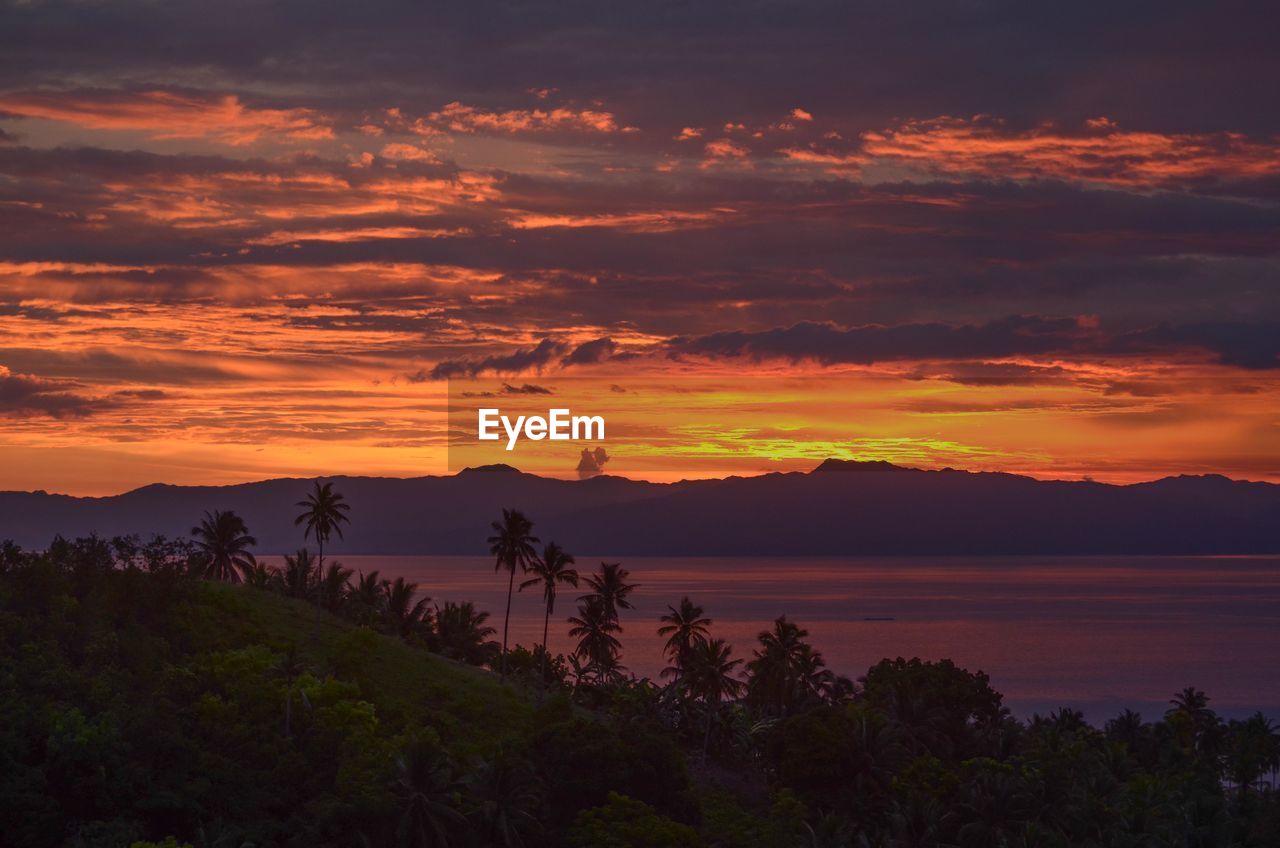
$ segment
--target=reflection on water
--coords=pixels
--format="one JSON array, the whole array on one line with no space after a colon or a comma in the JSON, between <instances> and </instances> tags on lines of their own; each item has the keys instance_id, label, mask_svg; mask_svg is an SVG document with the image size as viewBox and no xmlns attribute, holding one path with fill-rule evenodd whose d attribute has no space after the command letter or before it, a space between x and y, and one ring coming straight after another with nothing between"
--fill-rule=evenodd
<instances>
[{"instance_id":1,"label":"reflection on water","mask_svg":"<svg viewBox=\"0 0 1280 848\"><path fill-rule=\"evenodd\" d=\"M713 633L729 640L739 655L749 656L758 631L780 613L802 623L836 672L856 677L882 657L950 658L971 670L985 670L1014 712L1023 715L1067 705L1082 709L1097 722L1128 706L1155 717L1174 691L1191 684L1207 691L1219 712L1233 716L1259 709L1280 715L1280 558L1050 557L1045 558L815 559L627 558L623 562L640 588L634 596L636 609L623 612L624 663L637 674L654 676L662 666L656 618L686 593L714 619ZM482 557L344 557L346 566L411 580L435 600L475 600L500 628L506 583ZM512 608L512 642L530 645L541 638L542 614L539 592L518 595ZM553 651L569 650L564 619L572 613L576 593L571 589L559 599L550 639ZM607 557L578 556L579 569L586 572Z\"/></svg>"}]
</instances>

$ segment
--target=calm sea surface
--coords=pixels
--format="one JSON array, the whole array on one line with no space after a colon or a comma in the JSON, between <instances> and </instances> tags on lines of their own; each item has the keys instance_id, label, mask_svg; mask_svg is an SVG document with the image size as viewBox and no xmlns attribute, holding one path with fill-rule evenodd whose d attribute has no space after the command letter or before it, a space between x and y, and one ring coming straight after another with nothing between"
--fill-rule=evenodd
<instances>
[{"instance_id":1,"label":"calm sea surface","mask_svg":"<svg viewBox=\"0 0 1280 848\"><path fill-rule=\"evenodd\" d=\"M623 663L637 674L655 676L662 665L656 618L685 593L708 610L714 635L728 639L738 655L749 656L759 630L781 613L802 624L835 671L856 678L881 657L950 658L965 668L985 671L1017 715L1072 705L1097 723L1128 706L1156 718L1173 692L1189 684L1208 691L1212 706L1228 717L1261 710L1280 718L1280 558L1048 557L1042 558L820 559L622 558L638 586L634 610L623 611ZM491 623L501 629L506 583L487 557L340 557L346 566L412 581L434 600L473 600L492 613ZM541 639L541 594L531 589L514 597L511 641L528 646ZM578 592L570 588L558 600L551 627L551 649L566 652L571 646L564 619L572 613ZM607 557L578 556L578 568L585 573Z\"/></svg>"}]
</instances>

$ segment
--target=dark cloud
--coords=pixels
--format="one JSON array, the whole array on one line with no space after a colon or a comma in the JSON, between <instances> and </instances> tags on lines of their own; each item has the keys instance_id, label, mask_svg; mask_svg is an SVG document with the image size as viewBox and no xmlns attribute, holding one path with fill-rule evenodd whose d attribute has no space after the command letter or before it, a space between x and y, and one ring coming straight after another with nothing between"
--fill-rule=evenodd
<instances>
[{"instance_id":1,"label":"dark cloud","mask_svg":"<svg viewBox=\"0 0 1280 848\"><path fill-rule=\"evenodd\" d=\"M910 377L914 379L935 379L964 385L979 386L1002 386L1037 385L1062 381L1069 373L1060 366L1043 366L1012 363L961 362L942 367L920 369Z\"/></svg>"},{"instance_id":2,"label":"dark cloud","mask_svg":"<svg viewBox=\"0 0 1280 848\"><path fill-rule=\"evenodd\" d=\"M72 390L79 385L70 381L51 380L28 375L11 373L7 368L0 367L0 415L23 417L43 415L58 419L83 418L113 405L110 401L94 398Z\"/></svg>"},{"instance_id":3,"label":"dark cloud","mask_svg":"<svg viewBox=\"0 0 1280 848\"><path fill-rule=\"evenodd\" d=\"M516 386L508 383L503 383L501 389L496 391L463 392L461 396L465 398L483 398L516 395L554 395L553 391L545 387L529 383Z\"/></svg>"},{"instance_id":4,"label":"dark cloud","mask_svg":"<svg viewBox=\"0 0 1280 848\"><path fill-rule=\"evenodd\" d=\"M873 325L843 328L829 323L804 322L787 327L757 332L731 331L672 341L672 352L731 358L810 360L826 365L843 364L868 365L884 361L928 359L975 359L1037 354L1074 349L1089 335L1089 329L1076 319L1033 316L1012 316L980 325L959 325L929 323L888 326Z\"/></svg>"},{"instance_id":5,"label":"dark cloud","mask_svg":"<svg viewBox=\"0 0 1280 848\"><path fill-rule=\"evenodd\" d=\"M1177 350L1189 348L1207 351L1213 354L1221 364L1254 370L1280 369L1280 321L1260 321L1256 322L1203 322L1179 326L1164 324L1154 328L1120 335L1112 344L1113 349L1123 351Z\"/></svg>"},{"instance_id":6,"label":"dark cloud","mask_svg":"<svg viewBox=\"0 0 1280 848\"><path fill-rule=\"evenodd\" d=\"M473 377L483 373L519 373L527 370L544 368L554 360L564 354L568 347L565 343L549 338L544 338L533 348L519 349L505 355L491 356L477 359L445 360L433 367L429 374L420 371L408 378L416 383L427 379L436 380L462 376Z\"/></svg>"},{"instance_id":7,"label":"dark cloud","mask_svg":"<svg viewBox=\"0 0 1280 848\"><path fill-rule=\"evenodd\" d=\"M561 366L596 363L609 358L617 352L617 345L611 338L603 337L598 339L582 343L567 356L562 359Z\"/></svg>"},{"instance_id":8,"label":"dark cloud","mask_svg":"<svg viewBox=\"0 0 1280 848\"><path fill-rule=\"evenodd\" d=\"M1109 333L1082 319L1023 315L976 325L933 323L842 327L829 323L808 322L756 332L732 331L671 340L671 355L691 354L725 358L808 360L825 365L849 364L870 365L877 362L921 360L976 360L1027 355L1175 355L1208 351L1220 364L1255 370L1280 368L1280 321L1201 322L1175 326L1167 324L1135 331ZM1061 368L965 362L961 367L918 371L915 378L935 377L961 383L997 385L1042 381L1062 375Z\"/></svg>"},{"instance_id":9,"label":"dark cloud","mask_svg":"<svg viewBox=\"0 0 1280 848\"><path fill-rule=\"evenodd\" d=\"M597 447L593 449L583 448L576 469L579 479L586 479L603 473L604 466L610 459L604 447Z\"/></svg>"},{"instance_id":10,"label":"dark cloud","mask_svg":"<svg viewBox=\"0 0 1280 848\"><path fill-rule=\"evenodd\" d=\"M216 22L193 0L160 5L134 0L88 6L68 0L9 5L0 34L3 79L11 88L64 79L197 79L226 82L252 80L262 88L305 91L310 104L359 113L374 103L405 99L435 109L461 92L498 107L531 88L553 87L582 102L604 97L632 123L677 128L703 118L712 103L720 122L777 120L793 107L873 123L901 114L1008 114L1029 125L1048 117L1103 114L1162 127L1185 128L1236 120L1246 129L1275 132L1274 110L1262 108L1275 88L1277 23L1266 4L1232 1L1208 14L1195 2L1136 2L1089 10L998 0L956 4L943 0L906 4L809 0L795 4L661 1L637 6L585 2L426 6L378 0L358 5L290 0L266 5L239 1Z\"/></svg>"}]
</instances>

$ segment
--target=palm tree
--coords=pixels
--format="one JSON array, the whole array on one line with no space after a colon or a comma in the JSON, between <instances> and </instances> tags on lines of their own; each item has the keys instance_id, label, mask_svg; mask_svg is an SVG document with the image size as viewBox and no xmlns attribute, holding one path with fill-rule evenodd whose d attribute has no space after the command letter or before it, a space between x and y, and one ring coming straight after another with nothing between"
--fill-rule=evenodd
<instances>
[{"instance_id":1,"label":"palm tree","mask_svg":"<svg viewBox=\"0 0 1280 848\"><path fill-rule=\"evenodd\" d=\"M537 823L534 812L539 806L536 779L529 765L513 756L504 746L499 745L491 760L484 763L469 783L470 793L476 804L474 814L484 832L485 844L503 848L521 848L524 844L522 834L536 827Z\"/></svg>"},{"instance_id":2,"label":"palm tree","mask_svg":"<svg viewBox=\"0 0 1280 848\"><path fill-rule=\"evenodd\" d=\"M445 602L443 607L437 606L435 612L435 625L433 633L438 651L445 656L478 666L491 657L492 643L486 641L497 631L486 624L490 613L483 611L477 611L473 603L469 601L463 603Z\"/></svg>"},{"instance_id":3,"label":"palm tree","mask_svg":"<svg viewBox=\"0 0 1280 848\"><path fill-rule=\"evenodd\" d=\"M606 563L602 562L598 573L587 576L586 581L592 592L583 596L578 600L586 600L591 597L598 597L602 603L607 616L615 625L619 620L618 610L623 609L632 609L632 604L628 601L629 596L637 587L626 582L630 575L629 571L621 567L619 563ZM616 628L621 631L620 625Z\"/></svg>"},{"instance_id":4,"label":"palm tree","mask_svg":"<svg viewBox=\"0 0 1280 848\"><path fill-rule=\"evenodd\" d=\"M373 570L368 574L359 571L357 583L348 596L348 601L355 606L357 619L364 624L373 624L379 616L384 599L382 585L383 581L379 581L379 570Z\"/></svg>"},{"instance_id":5,"label":"palm tree","mask_svg":"<svg viewBox=\"0 0 1280 848\"><path fill-rule=\"evenodd\" d=\"M615 670L621 643L612 634L620 630L615 620L609 616L603 600L598 595L587 595L578 606L578 615L567 620L572 626L568 635L580 639L573 655L586 659L589 667L595 671L598 679L602 679L610 671Z\"/></svg>"},{"instance_id":6,"label":"palm tree","mask_svg":"<svg viewBox=\"0 0 1280 848\"><path fill-rule=\"evenodd\" d=\"M821 655L816 653L804 640L808 632L782 616L775 620L772 630L759 632L758 638L761 646L747 665L750 676L748 684L749 693L761 704L776 707L776 715L785 716L802 686L802 679L822 665Z\"/></svg>"},{"instance_id":7,"label":"palm tree","mask_svg":"<svg viewBox=\"0 0 1280 848\"><path fill-rule=\"evenodd\" d=\"M332 534L336 533L339 538L343 537L341 525L350 521L346 513L350 508L341 494L334 491L332 481L321 484L318 480L314 482L314 490L304 499L295 505L305 510L295 518L295 526L304 525L304 541L313 534L317 542L319 551L319 568L323 569L323 549Z\"/></svg>"},{"instance_id":8,"label":"palm tree","mask_svg":"<svg viewBox=\"0 0 1280 848\"><path fill-rule=\"evenodd\" d=\"M664 654L669 657L672 664L661 672L662 677L674 676L678 678L685 666L686 658L695 641L708 638L708 628L712 621L704 616L704 609L692 602L688 596L683 596L678 607L668 606L669 612L661 616L660 620L664 624L657 630L658 636L668 636L664 649Z\"/></svg>"},{"instance_id":9,"label":"palm tree","mask_svg":"<svg viewBox=\"0 0 1280 848\"><path fill-rule=\"evenodd\" d=\"M215 511L211 513L207 511L200 524L192 528L191 533L195 539L195 546L204 559L204 575L210 579L223 580L234 583L241 581L241 572L247 571L256 565L256 559L248 549L258 541L249 534L244 521L232 511Z\"/></svg>"},{"instance_id":10,"label":"palm tree","mask_svg":"<svg viewBox=\"0 0 1280 848\"><path fill-rule=\"evenodd\" d=\"M545 604L542 667L542 678L545 684L548 654L549 617L552 613L557 592L557 583L563 583L577 587L579 582L578 572L570 566L575 564L574 557L566 553L555 542L549 542L545 547L541 556L528 566L527 571L536 576L522 582L519 586L521 590L542 584Z\"/></svg>"},{"instance_id":11,"label":"palm tree","mask_svg":"<svg viewBox=\"0 0 1280 848\"><path fill-rule=\"evenodd\" d=\"M243 579L246 585L260 589L271 589L277 580L278 570L263 563L255 562L255 564L244 571Z\"/></svg>"},{"instance_id":12,"label":"palm tree","mask_svg":"<svg viewBox=\"0 0 1280 848\"><path fill-rule=\"evenodd\" d=\"M723 699L740 695L745 685L735 676L735 669L744 661L740 659L731 659L732 649L723 639L698 638L686 651L682 682L693 697L701 699L707 712L702 761L706 762L713 719Z\"/></svg>"},{"instance_id":13,"label":"palm tree","mask_svg":"<svg viewBox=\"0 0 1280 848\"><path fill-rule=\"evenodd\" d=\"M305 599L311 599L314 594L316 578L316 561L305 547L297 551L295 555L285 557L285 566L279 576L282 590L285 595L296 598Z\"/></svg>"},{"instance_id":14,"label":"palm tree","mask_svg":"<svg viewBox=\"0 0 1280 848\"><path fill-rule=\"evenodd\" d=\"M285 723L284 732L285 738L291 738L292 710L295 692L303 707L311 706L306 693L298 684L299 678L304 674L309 672L309 668L299 656L296 645L290 645L287 651L275 665L274 669L283 680L285 684Z\"/></svg>"},{"instance_id":15,"label":"palm tree","mask_svg":"<svg viewBox=\"0 0 1280 848\"><path fill-rule=\"evenodd\" d=\"M394 583L383 582L386 610L389 630L404 639L408 639L414 631L424 624L429 624L430 598L425 597L414 601L414 596L417 592L417 584L407 583L403 577L397 577Z\"/></svg>"},{"instance_id":16,"label":"palm tree","mask_svg":"<svg viewBox=\"0 0 1280 848\"><path fill-rule=\"evenodd\" d=\"M352 569L344 568L340 562L334 561L327 568L322 575L317 572L317 601L331 612L337 612L345 601L351 589L349 579L353 573Z\"/></svg>"},{"instance_id":17,"label":"palm tree","mask_svg":"<svg viewBox=\"0 0 1280 848\"><path fill-rule=\"evenodd\" d=\"M407 803L397 828L398 843L416 848L447 848L450 827L464 823L464 818L456 808L459 795L459 787L453 776L452 766L443 750L427 740L414 739L396 759L396 774L394 787Z\"/></svg>"},{"instance_id":18,"label":"palm tree","mask_svg":"<svg viewBox=\"0 0 1280 848\"><path fill-rule=\"evenodd\" d=\"M500 677L505 680L507 650L511 601L514 590L514 579L517 568L523 573L537 557L534 546L539 540L532 535L532 522L519 511L503 509L501 521L492 522L493 535L488 538L491 553L495 558L495 571L506 569L509 573L508 597L504 621Z\"/></svg>"}]
</instances>

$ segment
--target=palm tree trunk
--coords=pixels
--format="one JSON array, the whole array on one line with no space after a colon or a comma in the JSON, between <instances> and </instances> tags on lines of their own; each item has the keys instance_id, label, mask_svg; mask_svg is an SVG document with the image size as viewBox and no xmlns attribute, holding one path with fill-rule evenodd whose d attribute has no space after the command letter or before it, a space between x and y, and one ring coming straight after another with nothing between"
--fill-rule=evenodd
<instances>
[{"instance_id":1,"label":"palm tree trunk","mask_svg":"<svg viewBox=\"0 0 1280 848\"><path fill-rule=\"evenodd\" d=\"M315 605L315 609L312 638L313 644L318 644L319 640L321 619L320 608L320 599L317 594L311 599ZM319 552L318 575L323 573L323 541L318 535L317 538ZM318 590L318 580L315 589Z\"/></svg>"},{"instance_id":2,"label":"palm tree trunk","mask_svg":"<svg viewBox=\"0 0 1280 848\"><path fill-rule=\"evenodd\" d=\"M500 680L505 681L507 648L508 641L509 621L513 591L514 579L515 563L511 562L509 572L509 586L506 610L504 619L503 642L500 666Z\"/></svg>"},{"instance_id":3,"label":"palm tree trunk","mask_svg":"<svg viewBox=\"0 0 1280 848\"><path fill-rule=\"evenodd\" d=\"M542 682L544 690L547 686L547 680L546 680L548 660L548 649L547 644L549 628L549 618L551 611L551 606L548 602L544 616L544 632L543 645L544 655L542 661Z\"/></svg>"},{"instance_id":4,"label":"palm tree trunk","mask_svg":"<svg viewBox=\"0 0 1280 848\"><path fill-rule=\"evenodd\" d=\"M702 762L704 770L707 764L709 746L709 742L711 733L713 713L708 703L708 708L702 755Z\"/></svg>"}]
</instances>

